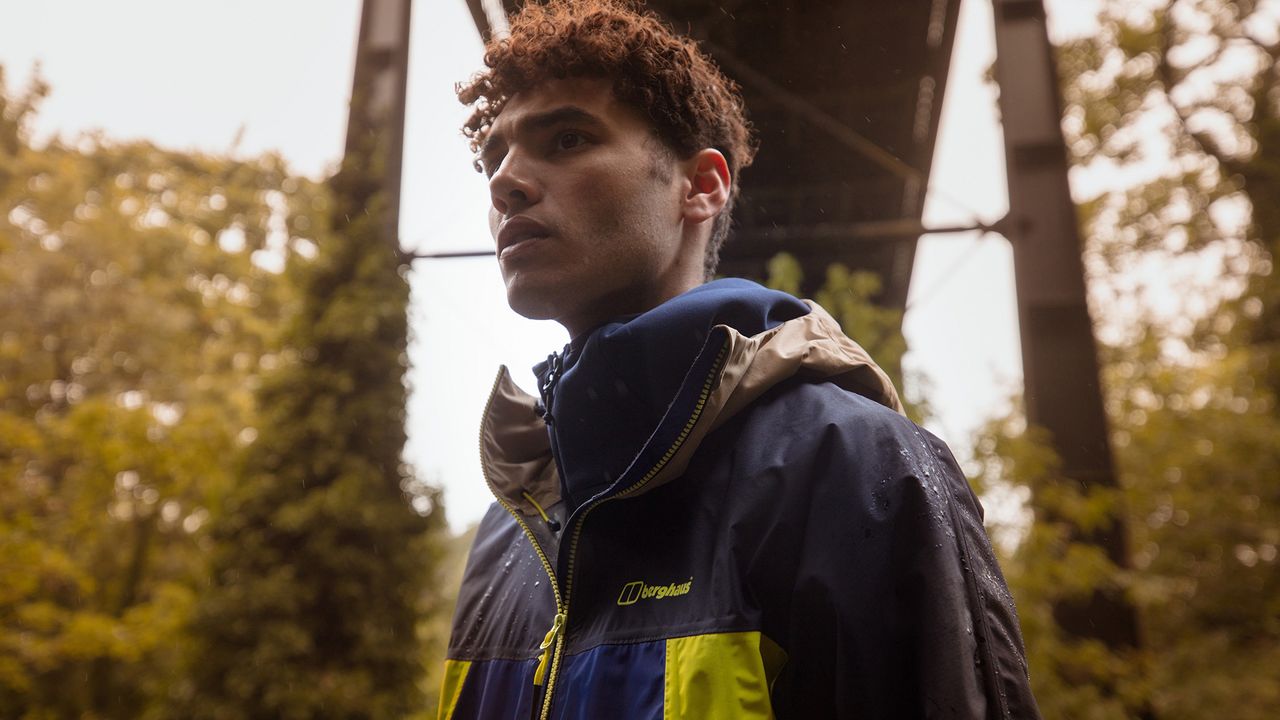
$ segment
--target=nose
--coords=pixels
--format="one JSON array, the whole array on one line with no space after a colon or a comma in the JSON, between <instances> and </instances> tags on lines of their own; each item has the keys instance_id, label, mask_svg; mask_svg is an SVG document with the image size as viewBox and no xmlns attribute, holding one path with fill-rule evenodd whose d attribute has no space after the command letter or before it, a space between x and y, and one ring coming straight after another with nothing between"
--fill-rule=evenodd
<instances>
[{"instance_id":1,"label":"nose","mask_svg":"<svg viewBox=\"0 0 1280 720\"><path fill-rule=\"evenodd\" d=\"M536 183L531 176L529 163L524 161L514 150L507 154L489 180L492 206L501 215L517 214L524 209L537 203L540 199L540 193Z\"/></svg>"}]
</instances>

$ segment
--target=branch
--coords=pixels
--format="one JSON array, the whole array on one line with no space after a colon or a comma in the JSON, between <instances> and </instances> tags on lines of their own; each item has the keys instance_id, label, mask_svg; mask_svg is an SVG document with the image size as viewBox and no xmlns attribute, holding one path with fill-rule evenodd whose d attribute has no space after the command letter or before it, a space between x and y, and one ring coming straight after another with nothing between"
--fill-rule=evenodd
<instances>
[{"instance_id":1,"label":"branch","mask_svg":"<svg viewBox=\"0 0 1280 720\"><path fill-rule=\"evenodd\" d=\"M1169 0L1166 4L1158 35L1157 75L1164 88L1164 96L1169 106L1177 116L1185 135L1193 141L1202 153L1216 160L1228 174L1237 174L1243 172L1245 165L1227 154L1208 133L1194 131L1189 127L1190 112L1176 103L1172 96L1172 91L1178 83L1177 70L1170 61L1169 54L1174 41L1173 34L1174 25L1171 19L1171 10L1178 0Z\"/></svg>"}]
</instances>

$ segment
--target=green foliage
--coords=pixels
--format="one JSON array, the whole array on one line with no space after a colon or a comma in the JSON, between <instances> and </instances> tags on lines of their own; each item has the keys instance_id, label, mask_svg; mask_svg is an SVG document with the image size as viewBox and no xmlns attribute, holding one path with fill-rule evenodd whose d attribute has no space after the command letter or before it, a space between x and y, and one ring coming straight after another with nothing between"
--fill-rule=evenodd
<instances>
[{"instance_id":1,"label":"green foliage","mask_svg":"<svg viewBox=\"0 0 1280 720\"><path fill-rule=\"evenodd\" d=\"M1244 343L1189 363L1171 361L1160 354L1163 332L1153 328L1138 344L1114 350L1108 366L1118 459L1131 508L1134 573L1129 582L1133 596L1143 609L1152 662L1153 699L1163 718L1203 717L1231 703L1238 718L1274 717L1280 710L1280 692L1269 669L1280 663L1280 486L1280 424L1273 391L1256 381L1260 352Z\"/></svg>"},{"instance_id":2,"label":"green foliage","mask_svg":"<svg viewBox=\"0 0 1280 720\"><path fill-rule=\"evenodd\" d=\"M435 492L402 464L407 289L400 261L375 239L370 214L337 204L329 187L290 175L279 157L237 160L90 137L35 147L26 128L47 88L35 80L23 94L8 91L0 74L0 378L0 718L403 717L425 706L423 636L442 603L430 581L442 519ZM341 234L330 226L331 217L345 218Z\"/></svg>"},{"instance_id":3,"label":"green foliage","mask_svg":"<svg viewBox=\"0 0 1280 720\"><path fill-rule=\"evenodd\" d=\"M1103 384L1120 492L1088 493L1061 472L1046 439L1015 416L992 423L977 445L977 472L987 488L1021 488L1034 510L1030 524L1018 523L1005 567L1021 613L1035 691L1046 717L1129 718L1149 709L1162 720L1220 716L1256 720L1280 715L1280 690L1273 670L1280 662L1280 421L1276 401L1280 380L1280 287L1271 270L1280 240L1280 80L1280 44L1252 33L1273 25L1260 4L1217 0L1181 0L1155 5L1104 0L1098 33L1060 48L1059 61L1066 101L1064 128L1082 179L1126 169L1128 180L1110 183L1080 205L1092 294L1102 345ZM1063 600L1084 598L1097 589L1121 590L1140 611L1143 647L1138 652L1111 652L1099 645L1063 637L1052 611ZM1078 537L1111 510L1119 510L1131 548L1129 567L1118 567ZM1168 283L1168 276L1210 264L1222 266L1211 281ZM1156 312L1154 303L1173 304L1175 311Z\"/></svg>"},{"instance_id":4,"label":"green foliage","mask_svg":"<svg viewBox=\"0 0 1280 720\"><path fill-rule=\"evenodd\" d=\"M1121 493L1082 493L1079 484L1060 476L1046 439L1009 418L990 427L977 447L982 481L989 487L1009 483L1030 489L1036 518L1004 566L1020 610L1036 692L1046 717L1131 718L1147 700L1160 718L1199 718L1230 702L1235 718L1272 718L1280 707L1280 694L1271 671L1280 660L1280 575L1276 563L1280 532L1280 421L1275 416L1275 397L1256 383L1248 348L1235 348L1223 357L1189 365L1160 357L1160 332L1154 328L1140 343L1108 350L1105 377ZM1066 639L1053 622L1053 605L1063 600L1083 598L1097 588L1119 588L1140 609L1144 652L1112 654L1100 645ZM1132 550L1132 568L1116 568L1100 551L1077 540L1073 527L1086 529L1116 507L1122 508ZM1099 688L1117 688L1117 694L1101 698Z\"/></svg>"},{"instance_id":5,"label":"green foliage","mask_svg":"<svg viewBox=\"0 0 1280 720\"><path fill-rule=\"evenodd\" d=\"M268 255L289 253L289 244L263 249L304 229L325 195L311 183L289 176L278 158L266 157L240 162L197 154L167 152L145 143L118 144L94 136L33 147L26 127L46 90L37 80L21 96L5 89L0 75L0 329L0 717L155 717L182 674L186 649L182 633L205 580L209 522L221 514L223 499L235 482L233 458L259 425L252 393L263 370L278 361L276 325L295 295L283 277L259 265Z\"/></svg>"},{"instance_id":6,"label":"green foliage","mask_svg":"<svg viewBox=\"0 0 1280 720\"><path fill-rule=\"evenodd\" d=\"M840 263L828 266L826 280L813 299L834 317L848 336L860 344L886 372L899 390L904 387L902 361L907 348L901 330L903 312L876 304L873 300L882 291L882 281L876 274L865 271L852 271ZM800 297L803 275L800 263L791 255L781 252L768 262L765 286ZM910 417L917 422L922 422L931 414L924 398L904 397L904 404Z\"/></svg>"}]
</instances>

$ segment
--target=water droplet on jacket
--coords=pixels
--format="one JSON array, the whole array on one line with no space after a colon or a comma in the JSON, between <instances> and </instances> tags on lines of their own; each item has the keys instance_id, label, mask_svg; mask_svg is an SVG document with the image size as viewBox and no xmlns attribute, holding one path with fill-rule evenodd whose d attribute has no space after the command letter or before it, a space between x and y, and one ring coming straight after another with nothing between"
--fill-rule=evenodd
<instances>
[{"instance_id":1,"label":"water droplet on jacket","mask_svg":"<svg viewBox=\"0 0 1280 720\"><path fill-rule=\"evenodd\" d=\"M886 511L890 506L890 501L886 492L882 490L873 491L873 498L879 508Z\"/></svg>"}]
</instances>

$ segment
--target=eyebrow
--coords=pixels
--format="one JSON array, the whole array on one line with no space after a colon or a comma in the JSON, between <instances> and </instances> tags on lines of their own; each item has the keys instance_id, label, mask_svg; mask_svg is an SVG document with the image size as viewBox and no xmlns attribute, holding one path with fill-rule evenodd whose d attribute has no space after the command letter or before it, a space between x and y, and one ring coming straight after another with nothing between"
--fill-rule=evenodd
<instances>
[{"instance_id":1,"label":"eyebrow","mask_svg":"<svg viewBox=\"0 0 1280 720\"><path fill-rule=\"evenodd\" d=\"M566 105L542 112L530 114L518 119L515 124L514 135L519 136L564 123L579 123L598 127L603 125L603 121L596 115L576 105ZM495 147L505 139L501 134L496 135L491 133L485 139L480 147L479 158L482 163L491 156Z\"/></svg>"}]
</instances>

